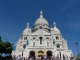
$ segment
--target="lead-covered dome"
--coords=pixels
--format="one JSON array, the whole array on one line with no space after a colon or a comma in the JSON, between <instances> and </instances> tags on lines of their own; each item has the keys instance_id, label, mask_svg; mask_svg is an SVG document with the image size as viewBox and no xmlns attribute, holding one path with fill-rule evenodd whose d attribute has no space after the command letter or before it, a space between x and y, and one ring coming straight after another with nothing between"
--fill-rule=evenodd
<instances>
[{"instance_id":1,"label":"lead-covered dome","mask_svg":"<svg viewBox=\"0 0 80 60\"><path fill-rule=\"evenodd\" d=\"M40 14L40 18L37 19L34 25L41 24L49 25L46 19L44 17L43 19L43 14L41 10Z\"/></svg>"}]
</instances>

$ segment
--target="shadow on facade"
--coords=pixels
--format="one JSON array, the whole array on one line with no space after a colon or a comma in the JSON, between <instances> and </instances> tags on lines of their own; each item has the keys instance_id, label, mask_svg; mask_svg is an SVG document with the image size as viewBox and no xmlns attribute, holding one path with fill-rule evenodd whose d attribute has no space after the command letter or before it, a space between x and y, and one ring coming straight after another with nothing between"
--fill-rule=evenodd
<instances>
[{"instance_id":1,"label":"shadow on facade","mask_svg":"<svg viewBox=\"0 0 80 60\"><path fill-rule=\"evenodd\" d=\"M35 56L35 52L34 51L30 51L29 54L30 58L31 57Z\"/></svg>"},{"instance_id":2,"label":"shadow on facade","mask_svg":"<svg viewBox=\"0 0 80 60\"><path fill-rule=\"evenodd\" d=\"M43 56L44 54L44 52L42 51L38 51L38 56Z\"/></svg>"},{"instance_id":3,"label":"shadow on facade","mask_svg":"<svg viewBox=\"0 0 80 60\"><path fill-rule=\"evenodd\" d=\"M52 56L52 50L51 52L50 50L46 52L47 58L51 58L49 57Z\"/></svg>"}]
</instances>

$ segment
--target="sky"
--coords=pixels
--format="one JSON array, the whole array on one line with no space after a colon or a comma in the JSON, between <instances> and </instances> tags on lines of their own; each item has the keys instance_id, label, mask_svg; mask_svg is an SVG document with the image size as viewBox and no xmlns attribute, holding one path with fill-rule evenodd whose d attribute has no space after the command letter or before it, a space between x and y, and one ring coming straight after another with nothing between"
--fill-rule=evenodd
<instances>
[{"instance_id":1,"label":"sky","mask_svg":"<svg viewBox=\"0 0 80 60\"><path fill-rule=\"evenodd\" d=\"M80 0L0 0L0 36L2 36L2 40L4 41L8 41L12 43L14 43L14 48L16 45L16 43L22 34L23 30L25 29L28 22L30 23L30 25L31 29L34 25L35 21L39 18L41 9L43 12L43 16L48 22L51 27L53 27L53 23L55 20L58 29L59 29L64 39L67 40L68 47L71 51L72 49L73 55L76 55L77 53L77 48L75 44L76 40L78 43L78 47L80 52L80 37L79 39L80 35Z\"/></svg>"}]
</instances>

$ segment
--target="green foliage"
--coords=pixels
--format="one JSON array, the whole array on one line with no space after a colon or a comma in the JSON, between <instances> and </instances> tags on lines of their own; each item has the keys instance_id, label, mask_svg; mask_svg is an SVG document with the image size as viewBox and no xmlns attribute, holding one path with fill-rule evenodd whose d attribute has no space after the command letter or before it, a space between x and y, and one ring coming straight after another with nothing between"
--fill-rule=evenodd
<instances>
[{"instance_id":1,"label":"green foliage","mask_svg":"<svg viewBox=\"0 0 80 60\"><path fill-rule=\"evenodd\" d=\"M1 39L1 35L0 37L0 52L2 55L3 52L3 47L4 49L3 44L3 43Z\"/></svg>"},{"instance_id":2,"label":"green foliage","mask_svg":"<svg viewBox=\"0 0 80 60\"><path fill-rule=\"evenodd\" d=\"M7 41L8 42L3 42L0 37L0 53L2 54L3 53L7 54L11 54L13 49L13 47L11 43Z\"/></svg>"},{"instance_id":3,"label":"green foliage","mask_svg":"<svg viewBox=\"0 0 80 60\"><path fill-rule=\"evenodd\" d=\"M13 49L12 44L11 43L7 41L8 42L4 42L5 46L4 49L5 47L5 54L11 54Z\"/></svg>"}]
</instances>

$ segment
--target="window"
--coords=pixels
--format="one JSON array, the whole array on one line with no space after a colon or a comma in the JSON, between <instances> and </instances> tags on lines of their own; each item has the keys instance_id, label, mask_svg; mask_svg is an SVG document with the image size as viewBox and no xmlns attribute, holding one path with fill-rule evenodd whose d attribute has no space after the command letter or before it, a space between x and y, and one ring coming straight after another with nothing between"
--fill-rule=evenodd
<instances>
[{"instance_id":1,"label":"window","mask_svg":"<svg viewBox=\"0 0 80 60\"><path fill-rule=\"evenodd\" d=\"M24 37L24 40L27 40L27 37Z\"/></svg>"},{"instance_id":2,"label":"window","mask_svg":"<svg viewBox=\"0 0 80 60\"><path fill-rule=\"evenodd\" d=\"M56 36L56 40L59 40L59 38L60 37Z\"/></svg>"},{"instance_id":3,"label":"window","mask_svg":"<svg viewBox=\"0 0 80 60\"><path fill-rule=\"evenodd\" d=\"M49 42L47 42L47 46L49 46Z\"/></svg>"},{"instance_id":4,"label":"window","mask_svg":"<svg viewBox=\"0 0 80 60\"><path fill-rule=\"evenodd\" d=\"M55 47L60 48L60 44L56 44L58 45Z\"/></svg>"},{"instance_id":5,"label":"window","mask_svg":"<svg viewBox=\"0 0 80 60\"><path fill-rule=\"evenodd\" d=\"M40 40L40 44L42 44L42 37L39 37Z\"/></svg>"},{"instance_id":6,"label":"window","mask_svg":"<svg viewBox=\"0 0 80 60\"><path fill-rule=\"evenodd\" d=\"M34 37L33 40L35 39Z\"/></svg>"},{"instance_id":7,"label":"window","mask_svg":"<svg viewBox=\"0 0 80 60\"><path fill-rule=\"evenodd\" d=\"M41 25L39 28L42 29Z\"/></svg>"},{"instance_id":8,"label":"window","mask_svg":"<svg viewBox=\"0 0 80 60\"><path fill-rule=\"evenodd\" d=\"M45 39L50 39L48 37Z\"/></svg>"},{"instance_id":9,"label":"window","mask_svg":"<svg viewBox=\"0 0 80 60\"><path fill-rule=\"evenodd\" d=\"M23 48L25 49L26 48L26 44L23 44Z\"/></svg>"},{"instance_id":10,"label":"window","mask_svg":"<svg viewBox=\"0 0 80 60\"><path fill-rule=\"evenodd\" d=\"M33 42L33 48L35 46L35 42Z\"/></svg>"}]
</instances>

